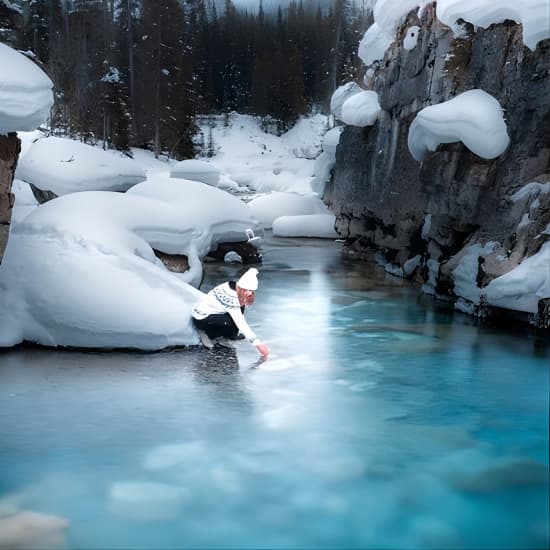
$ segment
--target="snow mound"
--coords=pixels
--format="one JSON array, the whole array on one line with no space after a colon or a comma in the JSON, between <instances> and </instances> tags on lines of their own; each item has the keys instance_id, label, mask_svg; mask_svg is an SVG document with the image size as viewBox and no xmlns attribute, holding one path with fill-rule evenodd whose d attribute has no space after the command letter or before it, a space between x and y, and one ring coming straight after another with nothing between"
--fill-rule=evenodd
<instances>
[{"instance_id":1,"label":"snow mound","mask_svg":"<svg viewBox=\"0 0 550 550\"><path fill-rule=\"evenodd\" d=\"M334 229L335 223L335 216L332 214L313 214L311 215L283 216L276 219L273 223L273 234L277 236L286 237L306 237L329 238L333 239L339 237Z\"/></svg>"},{"instance_id":2,"label":"snow mound","mask_svg":"<svg viewBox=\"0 0 550 550\"><path fill-rule=\"evenodd\" d=\"M353 96L363 91L364 90L354 82L349 82L338 87L331 96L330 105L330 109L337 119L342 120L342 108L345 102Z\"/></svg>"},{"instance_id":3,"label":"snow mound","mask_svg":"<svg viewBox=\"0 0 550 550\"><path fill-rule=\"evenodd\" d=\"M171 177L192 180L204 183L215 187L218 185L220 178L220 170L210 163L199 160L184 160L175 164L172 168L170 173Z\"/></svg>"},{"instance_id":4,"label":"snow mound","mask_svg":"<svg viewBox=\"0 0 550 550\"><path fill-rule=\"evenodd\" d=\"M263 225L265 229L271 228L275 219L284 216L292 216L310 214L327 214L328 210L325 204L317 196L304 196L293 193L273 192L273 193L252 199L248 204L254 215Z\"/></svg>"},{"instance_id":5,"label":"snow mound","mask_svg":"<svg viewBox=\"0 0 550 550\"><path fill-rule=\"evenodd\" d=\"M122 348L161 349L168 346L197 344L198 339L191 321L191 310L203 294L184 281L183 276L167 271L151 249L184 251L192 245L192 229L186 224L177 208L163 201L127 194L91 191L66 195L39 206L12 230L0 272L0 347L11 346L25 340L49 346L71 346L91 348Z\"/></svg>"},{"instance_id":6,"label":"snow mound","mask_svg":"<svg viewBox=\"0 0 550 550\"><path fill-rule=\"evenodd\" d=\"M342 106L341 113L341 120L346 124L359 127L364 127L372 125L376 122L381 109L378 99L378 94L373 91L362 91L347 99Z\"/></svg>"},{"instance_id":7,"label":"snow mound","mask_svg":"<svg viewBox=\"0 0 550 550\"><path fill-rule=\"evenodd\" d=\"M538 253L526 259L514 269L490 282L483 290L486 300L489 305L525 312L536 313L538 309L538 300L550 297L550 242L546 242L541 248Z\"/></svg>"},{"instance_id":8,"label":"snow mound","mask_svg":"<svg viewBox=\"0 0 550 550\"><path fill-rule=\"evenodd\" d=\"M246 229L251 229L255 232L260 231L261 227L249 205L227 192L197 181L187 180L157 175L131 188L126 194L140 196L162 201L176 208L180 217L179 225L186 228L185 232L190 234L197 243L199 256L204 256L220 242L237 242L246 240ZM185 253L178 249L179 243L175 248L170 250L158 248L164 252L172 254Z\"/></svg>"},{"instance_id":9,"label":"snow mound","mask_svg":"<svg viewBox=\"0 0 550 550\"><path fill-rule=\"evenodd\" d=\"M429 152L434 152L441 143L450 143L462 141L466 147L479 156L486 159L491 159L503 154L510 142L500 104L494 97L480 89L474 89L463 93L448 101L422 109L416 116L409 129L408 140L408 147L413 157L418 161L422 161Z\"/></svg>"},{"instance_id":10,"label":"snow mound","mask_svg":"<svg viewBox=\"0 0 550 550\"><path fill-rule=\"evenodd\" d=\"M25 56L4 44L0 43L0 65L2 73L0 91L0 134L6 134L12 132L33 130L46 121L53 103L52 82L40 68Z\"/></svg>"},{"instance_id":11,"label":"snow mound","mask_svg":"<svg viewBox=\"0 0 550 550\"><path fill-rule=\"evenodd\" d=\"M19 163L16 170L16 177L34 185L40 189L53 191L58 196L80 191L99 190L124 191L145 179L145 173L135 161L115 151L108 151L70 139L54 137L46 137L34 142Z\"/></svg>"}]
</instances>

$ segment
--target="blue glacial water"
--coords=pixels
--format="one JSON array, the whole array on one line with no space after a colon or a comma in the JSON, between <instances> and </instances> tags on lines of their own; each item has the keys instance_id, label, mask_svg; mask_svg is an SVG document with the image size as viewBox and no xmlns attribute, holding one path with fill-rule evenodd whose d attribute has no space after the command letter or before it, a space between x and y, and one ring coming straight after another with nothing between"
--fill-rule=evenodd
<instances>
[{"instance_id":1,"label":"blue glacial water","mask_svg":"<svg viewBox=\"0 0 550 550\"><path fill-rule=\"evenodd\" d=\"M478 327L465 317L440 310L413 289L375 267L341 260L337 244L313 240L307 242L267 239L257 301L246 317L272 350L272 358L258 365L256 350L241 341L236 351L172 350L159 353L84 352L21 348L0 354L0 545L17 514L30 511L66 518L69 526L51 543L49 527L38 526L29 547L64 545L69 548L461 548L548 548L549 347L526 334ZM237 274L238 267L211 263L203 290Z\"/></svg>"}]
</instances>

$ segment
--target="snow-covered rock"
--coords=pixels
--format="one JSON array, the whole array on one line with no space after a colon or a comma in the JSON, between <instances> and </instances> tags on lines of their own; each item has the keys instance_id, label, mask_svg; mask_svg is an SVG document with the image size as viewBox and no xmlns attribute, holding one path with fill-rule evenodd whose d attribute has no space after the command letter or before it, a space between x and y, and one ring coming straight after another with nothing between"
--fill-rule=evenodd
<instances>
[{"instance_id":1,"label":"snow-covered rock","mask_svg":"<svg viewBox=\"0 0 550 550\"><path fill-rule=\"evenodd\" d=\"M294 193L273 192L273 193L255 198L248 203L254 215L261 223L267 229L271 228L274 220L282 216L291 216L311 214L327 214L328 210L325 204L317 197L312 195L308 196L299 195Z\"/></svg>"},{"instance_id":2,"label":"snow-covered rock","mask_svg":"<svg viewBox=\"0 0 550 550\"><path fill-rule=\"evenodd\" d=\"M330 105L331 112L334 114L337 119L342 120L342 108L345 102L353 96L363 91L364 90L354 82L349 82L345 84L338 87L331 96Z\"/></svg>"},{"instance_id":3,"label":"snow-covered rock","mask_svg":"<svg viewBox=\"0 0 550 550\"><path fill-rule=\"evenodd\" d=\"M34 185L39 189L51 191L59 196L80 191L97 190L124 191L145 179L145 173L138 163L119 152L108 151L70 139L55 137L44 137L34 142L17 166L16 177Z\"/></svg>"},{"instance_id":4,"label":"snow-covered rock","mask_svg":"<svg viewBox=\"0 0 550 550\"><path fill-rule=\"evenodd\" d=\"M342 106L341 113L341 120L346 124L361 127L370 126L375 123L381 110L377 93L373 91L362 91L347 99Z\"/></svg>"},{"instance_id":5,"label":"snow-covered rock","mask_svg":"<svg viewBox=\"0 0 550 550\"><path fill-rule=\"evenodd\" d=\"M338 236L334 228L335 222L335 216L332 214L313 214L309 215L281 216L273 221L273 234L282 237L306 237L327 238L336 239Z\"/></svg>"},{"instance_id":6,"label":"snow-covered rock","mask_svg":"<svg viewBox=\"0 0 550 550\"><path fill-rule=\"evenodd\" d=\"M479 89L474 89L463 93L448 101L422 109L416 116L410 127L408 137L408 147L413 157L418 161L422 161L428 153L435 151L440 144L462 141L466 147L479 156L486 159L495 158L503 153L508 146L510 141L500 104L494 97Z\"/></svg>"},{"instance_id":7,"label":"snow-covered rock","mask_svg":"<svg viewBox=\"0 0 550 550\"><path fill-rule=\"evenodd\" d=\"M220 171L216 166L211 163L199 160L184 160L175 164L171 169L170 175L174 178L179 178L201 182L215 187L218 186L220 179Z\"/></svg>"},{"instance_id":8,"label":"snow-covered rock","mask_svg":"<svg viewBox=\"0 0 550 550\"><path fill-rule=\"evenodd\" d=\"M37 208L12 230L4 260L0 268L0 346L11 346L25 340L51 346L102 347L125 347L145 349L159 349L173 345L195 344L198 340L190 318L191 310L202 294L186 283L184 277L169 272L154 254L152 247L164 251L195 252L194 229L187 224L177 207L162 201L135 195L105 192L84 192L71 194L50 201Z\"/></svg>"},{"instance_id":9,"label":"snow-covered rock","mask_svg":"<svg viewBox=\"0 0 550 550\"><path fill-rule=\"evenodd\" d=\"M0 134L6 134L10 132L25 131L32 131L47 120L53 101L52 89L54 84L41 69L29 59L17 51L0 42L0 65L1 69L0 82Z\"/></svg>"}]
</instances>

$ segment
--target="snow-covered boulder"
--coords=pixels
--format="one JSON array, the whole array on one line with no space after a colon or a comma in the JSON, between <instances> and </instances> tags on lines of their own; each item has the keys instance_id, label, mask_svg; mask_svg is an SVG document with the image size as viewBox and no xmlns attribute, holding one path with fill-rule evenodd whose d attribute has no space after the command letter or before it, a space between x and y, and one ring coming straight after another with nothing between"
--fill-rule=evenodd
<instances>
[{"instance_id":1,"label":"snow-covered boulder","mask_svg":"<svg viewBox=\"0 0 550 550\"><path fill-rule=\"evenodd\" d=\"M349 82L345 84L338 87L331 96L330 105L331 112L334 114L337 119L341 120L342 114L342 108L345 102L353 96L363 91L355 82Z\"/></svg>"},{"instance_id":2,"label":"snow-covered boulder","mask_svg":"<svg viewBox=\"0 0 550 550\"><path fill-rule=\"evenodd\" d=\"M196 240L208 239L208 233L195 235L195 229L188 224L177 207L166 202L136 195L98 191L90 191L65 195L41 205L12 229L3 263L0 267L0 347L13 346L25 340L51 346L71 346L95 348L121 348L160 349L168 346L196 344L198 339L190 317L192 309L203 294L185 282L185 278L167 270L153 252L152 247L170 253L196 253Z\"/></svg>"},{"instance_id":3,"label":"snow-covered boulder","mask_svg":"<svg viewBox=\"0 0 550 550\"><path fill-rule=\"evenodd\" d=\"M145 172L136 162L119 152L108 151L67 138L49 137L38 139L19 162L16 172L16 177L34 185L39 189L51 191L59 196L80 191L97 190L124 191L145 179Z\"/></svg>"},{"instance_id":4,"label":"snow-covered boulder","mask_svg":"<svg viewBox=\"0 0 550 550\"><path fill-rule=\"evenodd\" d=\"M22 54L0 42L0 153L3 162L0 162L0 261L1 263L9 233L9 225L12 217L13 197L10 191L14 175L14 167L18 162L19 144L14 132L35 130L38 126L46 121L53 103L52 82L39 67Z\"/></svg>"},{"instance_id":5,"label":"snow-covered boulder","mask_svg":"<svg viewBox=\"0 0 550 550\"><path fill-rule=\"evenodd\" d=\"M170 173L171 177L197 181L216 187L220 180L220 170L211 163L199 160L184 160L175 164L172 168Z\"/></svg>"},{"instance_id":6,"label":"snow-covered boulder","mask_svg":"<svg viewBox=\"0 0 550 550\"><path fill-rule=\"evenodd\" d=\"M334 228L335 224L335 216L332 214L314 214L310 215L282 216L273 221L273 234L282 237L306 237L327 238L336 239L338 236Z\"/></svg>"},{"instance_id":7,"label":"snow-covered boulder","mask_svg":"<svg viewBox=\"0 0 550 550\"><path fill-rule=\"evenodd\" d=\"M47 75L32 61L20 53L4 44L0 43L0 134L6 134L10 132L25 131L32 131L47 120L53 101L53 96L52 92L53 84Z\"/></svg>"},{"instance_id":8,"label":"snow-covered boulder","mask_svg":"<svg viewBox=\"0 0 550 550\"><path fill-rule=\"evenodd\" d=\"M373 91L362 91L347 99L342 106L341 113L341 119L345 124L360 127L370 126L375 123L381 110L377 93Z\"/></svg>"},{"instance_id":9,"label":"snow-covered boulder","mask_svg":"<svg viewBox=\"0 0 550 550\"><path fill-rule=\"evenodd\" d=\"M195 241L201 236L201 245L198 249L198 253L202 257L218 244L224 242L239 242L247 240L247 230L251 229L255 232L261 231L261 226L249 205L227 192L197 181L174 178L158 175L131 188L126 194L137 195L163 201L177 209L182 221L195 236ZM168 253L178 253L177 251L161 250Z\"/></svg>"},{"instance_id":10,"label":"snow-covered boulder","mask_svg":"<svg viewBox=\"0 0 550 550\"><path fill-rule=\"evenodd\" d=\"M495 158L503 153L509 145L510 140L500 104L494 97L480 89L474 89L463 93L448 101L422 109L416 116L409 129L408 140L408 147L413 157L421 162L429 152L435 151L440 144L462 141L466 147L479 156L486 159Z\"/></svg>"},{"instance_id":11,"label":"snow-covered boulder","mask_svg":"<svg viewBox=\"0 0 550 550\"><path fill-rule=\"evenodd\" d=\"M249 202L248 204L254 216L262 223L264 228L271 228L274 220L282 216L292 216L310 214L325 214L329 212L326 206L317 196L306 196L293 193L273 192L274 193L258 197Z\"/></svg>"}]
</instances>

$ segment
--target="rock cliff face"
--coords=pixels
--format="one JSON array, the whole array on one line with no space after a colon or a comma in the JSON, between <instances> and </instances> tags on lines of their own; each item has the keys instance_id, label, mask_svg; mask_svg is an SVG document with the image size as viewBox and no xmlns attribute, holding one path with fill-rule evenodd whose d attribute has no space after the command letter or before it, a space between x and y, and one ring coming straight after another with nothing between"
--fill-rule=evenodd
<instances>
[{"instance_id":1,"label":"rock cliff face","mask_svg":"<svg viewBox=\"0 0 550 550\"><path fill-rule=\"evenodd\" d=\"M378 93L382 112L376 125L364 128L346 127L340 139L332 181L327 188L324 197L336 215L337 232L348 238L350 252L359 254L367 248L383 250L387 259L407 276L427 284L424 289L452 299L457 299L453 272L468 246L477 243L497 242L495 250L479 260L477 280L480 289L496 277L514 268L524 257L533 255L550 236L543 232L550 221L550 193L535 192L513 201L511 196L529 182L550 182L550 40L540 42L534 53L523 45L521 26L509 21L483 30L465 24L466 35L455 39L451 30L436 19L434 4L425 9L420 19L411 12L381 64L367 84ZM481 159L460 143L441 145L421 163L414 160L407 147L408 129L416 114L425 107L442 102L472 88L480 88L494 96L503 107L511 143L505 153L493 160ZM412 24L420 27L417 45L410 51L401 46L407 30Z\"/></svg>"},{"instance_id":2,"label":"rock cliff face","mask_svg":"<svg viewBox=\"0 0 550 550\"><path fill-rule=\"evenodd\" d=\"M0 264L2 259L7 242L9 231L9 227L14 200L14 196L11 192L11 188L17 161L20 151L20 141L14 132L7 135L0 135Z\"/></svg>"}]
</instances>

